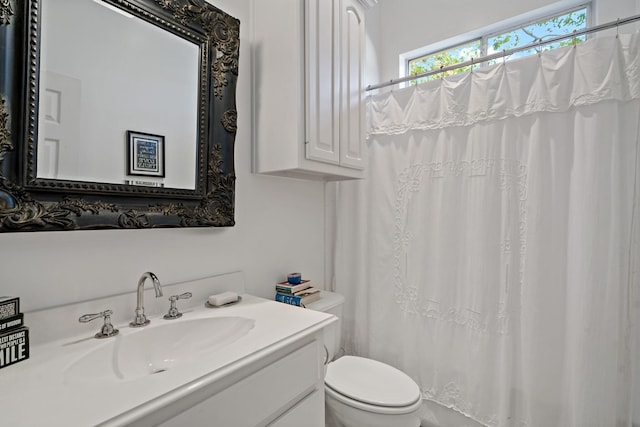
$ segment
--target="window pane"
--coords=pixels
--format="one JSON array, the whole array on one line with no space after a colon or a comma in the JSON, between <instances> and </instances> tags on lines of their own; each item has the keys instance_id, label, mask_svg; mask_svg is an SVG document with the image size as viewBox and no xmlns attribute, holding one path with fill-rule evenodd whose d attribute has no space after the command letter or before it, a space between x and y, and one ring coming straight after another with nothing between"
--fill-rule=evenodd
<instances>
[{"instance_id":1,"label":"window pane","mask_svg":"<svg viewBox=\"0 0 640 427\"><path fill-rule=\"evenodd\" d=\"M572 33L574 30L578 30L586 28L587 18L587 8L577 10L526 26L488 38L488 50L487 55L537 42L539 40L546 40L555 37ZM554 43L547 44L542 46L542 51L553 49L571 44L575 41L580 42L585 40L585 36L580 36L575 38L567 39ZM536 49L530 49L513 54L507 59L511 59L529 55L536 53Z\"/></svg>"},{"instance_id":2,"label":"window pane","mask_svg":"<svg viewBox=\"0 0 640 427\"><path fill-rule=\"evenodd\" d=\"M435 70L454 64L471 60L471 58L476 58L480 57L481 47L481 40L477 40L460 45L444 50L408 61L410 75L414 75ZM457 69L423 78L412 81L411 83L415 84L430 80L438 79L442 76L447 76L462 73L470 70L470 67L462 67Z\"/></svg>"}]
</instances>

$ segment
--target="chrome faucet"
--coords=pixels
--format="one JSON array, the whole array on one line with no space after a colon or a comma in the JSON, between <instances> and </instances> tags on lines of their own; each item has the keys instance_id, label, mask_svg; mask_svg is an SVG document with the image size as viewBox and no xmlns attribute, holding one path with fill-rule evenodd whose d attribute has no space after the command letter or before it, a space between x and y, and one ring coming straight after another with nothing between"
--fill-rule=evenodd
<instances>
[{"instance_id":1,"label":"chrome faucet","mask_svg":"<svg viewBox=\"0 0 640 427\"><path fill-rule=\"evenodd\" d=\"M138 281L137 290L137 306L135 312L135 318L129 325L132 327L143 327L151 322L146 317L144 313L143 298L144 300L144 284L147 278L151 279L154 287L156 298L163 296L161 285L156 275L150 272L145 272Z\"/></svg>"}]
</instances>

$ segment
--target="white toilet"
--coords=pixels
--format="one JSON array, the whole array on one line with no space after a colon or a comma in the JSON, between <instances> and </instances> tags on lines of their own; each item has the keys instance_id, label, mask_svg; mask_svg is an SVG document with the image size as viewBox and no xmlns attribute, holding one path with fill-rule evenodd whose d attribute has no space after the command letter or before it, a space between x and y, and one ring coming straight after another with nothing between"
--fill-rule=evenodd
<instances>
[{"instance_id":1,"label":"white toilet","mask_svg":"<svg viewBox=\"0 0 640 427\"><path fill-rule=\"evenodd\" d=\"M340 347L341 329L341 319L344 302L344 296L322 290L320 299L308 305L306 308L334 314L339 320L326 330L325 337L329 363L326 368L325 387L326 427L420 427L420 421L417 412L421 404L421 396L419 386L408 376L399 370L381 362L361 357L344 356L332 362L336 352Z\"/></svg>"}]
</instances>

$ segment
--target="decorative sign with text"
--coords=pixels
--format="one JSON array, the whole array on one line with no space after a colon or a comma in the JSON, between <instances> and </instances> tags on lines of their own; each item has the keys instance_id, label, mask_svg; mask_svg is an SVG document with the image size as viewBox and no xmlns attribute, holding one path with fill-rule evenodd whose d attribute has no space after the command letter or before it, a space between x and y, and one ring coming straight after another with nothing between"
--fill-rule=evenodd
<instances>
[{"instance_id":1,"label":"decorative sign with text","mask_svg":"<svg viewBox=\"0 0 640 427\"><path fill-rule=\"evenodd\" d=\"M17 314L17 315L3 319L0 319L0 334L23 326L23 321L24 315L21 313Z\"/></svg>"},{"instance_id":2,"label":"decorative sign with text","mask_svg":"<svg viewBox=\"0 0 640 427\"><path fill-rule=\"evenodd\" d=\"M30 358L29 357L29 333L28 328L23 327L21 328L0 334L0 369Z\"/></svg>"}]
</instances>

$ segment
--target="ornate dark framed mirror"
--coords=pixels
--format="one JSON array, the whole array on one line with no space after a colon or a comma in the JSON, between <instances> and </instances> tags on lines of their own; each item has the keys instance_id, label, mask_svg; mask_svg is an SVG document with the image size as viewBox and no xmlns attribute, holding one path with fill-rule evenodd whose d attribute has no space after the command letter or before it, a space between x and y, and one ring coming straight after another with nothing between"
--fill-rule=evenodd
<instances>
[{"instance_id":1,"label":"ornate dark framed mirror","mask_svg":"<svg viewBox=\"0 0 640 427\"><path fill-rule=\"evenodd\" d=\"M203 0L0 0L0 232L163 227L217 227L234 225L234 148L237 117L235 99L239 54L239 21Z\"/></svg>"}]
</instances>

